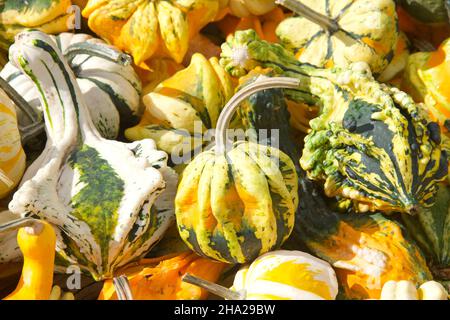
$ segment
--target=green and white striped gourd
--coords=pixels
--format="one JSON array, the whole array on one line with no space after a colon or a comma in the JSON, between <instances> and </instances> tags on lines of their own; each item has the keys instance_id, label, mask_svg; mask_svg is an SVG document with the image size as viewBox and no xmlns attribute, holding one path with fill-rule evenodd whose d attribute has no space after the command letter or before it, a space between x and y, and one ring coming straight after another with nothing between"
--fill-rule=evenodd
<instances>
[{"instance_id":1,"label":"green and white striped gourd","mask_svg":"<svg viewBox=\"0 0 450 320\"><path fill-rule=\"evenodd\" d=\"M300 84L297 90L285 89L286 98L320 107L319 116L310 122L312 130L305 139L305 144L300 162L302 167L307 171L310 179L323 183L326 194L330 197L338 196L343 198L348 206L352 205L359 211L394 211L414 213L419 205L432 206L437 188L437 182L442 181L447 176L447 156L441 149L441 139L438 125L430 120L424 110L418 107L411 97L395 88L375 82L366 63L358 63L347 69L334 68L324 69L301 63L293 55L280 45L260 40L253 30L237 32L222 45L221 63L232 76L242 76L257 67L272 68L276 74L299 79Z\"/></svg>"},{"instance_id":2,"label":"green and white striped gourd","mask_svg":"<svg viewBox=\"0 0 450 320\"><path fill-rule=\"evenodd\" d=\"M116 138L121 130L136 124L142 111L140 103L141 81L130 64L131 59L114 47L108 45L101 40L86 34L63 33L57 36L51 36L52 41L63 52L65 59L74 73L83 95L90 103L88 107L93 121L99 132L106 138ZM39 92L30 79L11 63L8 63L0 73L1 77L7 81L37 112L42 113L43 108L39 100ZM24 117L23 112L19 109L18 114L19 123L29 125Z\"/></svg>"},{"instance_id":3,"label":"green and white striped gourd","mask_svg":"<svg viewBox=\"0 0 450 320\"><path fill-rule=\"evenodd\" d=\"M22 216L36 216L49 222L54 226L57 234L58 265L77 264L96 279L111 278L115 269L145 254L162 236L173 220L174 216L172 200L176 189L177 177L173 170L167 167L167 154L156 149L154 141L149 139L128 144L102 138L93 124L87 106L96 102L90 101L82 94L75 77L64 56L49 36L39 31L27 31L18 35L16 42L10 49L11 60L40 89L47 134L47 144L42 154L27 170L22 183L9 205L9 211Z\"/></svg>"}]
</instances>

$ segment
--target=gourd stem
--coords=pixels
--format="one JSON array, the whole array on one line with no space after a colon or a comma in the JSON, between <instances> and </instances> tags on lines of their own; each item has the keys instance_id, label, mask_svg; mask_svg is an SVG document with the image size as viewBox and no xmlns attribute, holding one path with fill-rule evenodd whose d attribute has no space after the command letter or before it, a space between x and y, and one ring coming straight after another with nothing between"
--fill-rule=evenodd
<instances>
[{"instance_id":1,"label":"gourd stem","mask_svg":"<svg viewBox=\"0 0 450 320\"><path fill-rule=\"evenodd\" d=\"M119 300L133 300L133 298L128 280L128 279L125 275L121 275L121 276L113 278L113 283Z\"/></svg>"},{"instance_id":2,"label":"gourd stem","mask_svg":"<svg viewBox=\"0 0 450 320\"><path fill-rule=\"evenodd\" d=\"M217 123L215 135L216 139L216 154L221 155L227 151L227 130L231 120L237 108L242 102L253 94L259 91L276 88L286 88L297 89L300 83L300 79L285 77L273 77L271 78L260 76L251 84L238 91L228 102L223 109L220 115Z\"/></svg>"},{"instance_id":3,"label":"gourd stem","mask_svg":"<svg viewBox=\"0 0 450 320\"><path fill-rule=\"evenodd\" d=\"M24 218L22 218L7 222L7 223L0 225L0 234L3 233L13 231L19 229L23 227L32 227L37 225L35 224L40 224L39 220L28 217Z\"/></svg>"},{"instance_id":4,"label":"gourd stem","mask_svg":"<svg viewBox=\"0 0 450 320\"><path fill-rule=\"evenodd\" d=\"M299 15L300 15L314 23L318 25L322 28L326 30L331 34L335 33L341 29L338 23L334 20L324 15L313 10L307 6L300 2L295 0L276 0L275 3L283 6L289 9Z\"/></svg>"},{"instance_id":5,"label":"gourd stem","mask_svg":"<svg viewBox=\"0 0 450 320\"><path fill-rule=\"evenodd\" d=\"M98 57L117 63L121 65L126 66L131 64L132 60L131 56L113 48L107 46L103 44L98 44L85 42L81 42L70 45L65 51L64 55L69 63L71 64L76 55L83 54L87 54L90 56L94 56Z\"/></svg>"},{"instance_id":6,"label":"gourd stem","mask_svg":"<svg viewBox=\"0 0 450 320\"><path fill-rule=\"evenodd\" d=\"M245 294L241 292L237 292L212 282L199 278L188 273L187 273L182 277L182 281L188 283L195 285L204 289L209 292L228 300L245 300Z\"/></svg>"},{"instance_id":7,"label":"gourd stem","mask_svg":"<svg viewBox=\"0 0 450 320\"><path fill-rule=\"evenodd\" d=\"M18 125L21 137L22 144L25 144L30 138L34 137L43 132L44 128L44 124L40 122L39 115L28 103L7 81L0 77L0 86L6 94L14 103L17 107L29 120L32 124L28 126L23 126L19 123Z\"/></svg>"}]
</instances>

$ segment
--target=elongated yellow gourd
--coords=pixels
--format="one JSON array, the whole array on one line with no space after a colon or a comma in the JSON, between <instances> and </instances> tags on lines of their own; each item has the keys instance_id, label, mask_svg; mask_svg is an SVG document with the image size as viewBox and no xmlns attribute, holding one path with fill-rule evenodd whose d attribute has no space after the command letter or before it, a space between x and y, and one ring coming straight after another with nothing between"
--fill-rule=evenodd
<instances>
[{"instance_id":1,"label":"elongated yellow gourd","mask_svg":"<svg viewBox=\"0 0 450 320\"><path fill-rule=\"evenodd\" d=\"M7 300L49 300L52 288L56 239L54 229L47 223L42 221L33 226L21 228L18 232L17 241L24 257L24 261L21 278L15 290L4 299Z\"/></svg>"}]
</instances>

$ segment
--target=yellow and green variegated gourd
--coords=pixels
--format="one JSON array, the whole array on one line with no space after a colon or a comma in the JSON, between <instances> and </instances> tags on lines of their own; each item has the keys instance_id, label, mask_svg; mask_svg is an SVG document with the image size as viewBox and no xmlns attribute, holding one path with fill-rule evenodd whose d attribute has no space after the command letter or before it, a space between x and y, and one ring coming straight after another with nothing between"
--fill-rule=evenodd
<instances>
[{"instance_id":1,"label":"yellow and green variegated gourd","mask_svg":"<svg viewBox=\"0 0 450 320\"><path fill-rule=\"evenodd\" d=\"M281 21L276 31L279 40L287 49L293 53L300 62L309 63L321 67L345 67L355 62L367 62L375 75L381 74L393 58L398 37L397 22L394 0L284 0L280 3L299 14Z\"/></svg>"},{"instance_id":2,"label":"yellow and green variegated gourd","mask_svg":"<svg viewBox=\"0 0 450 320\"><path fill-rule=\"evenodd\" d=\"M67 0L5 0L1 2L0 11L0 48L7 50L10 45L14 42L14 36L23 30L30 28L37 29L50 34L55 34L69 30L72 26L74 11L70 9L73 1Z\"/></svg>"},{"instance_id":3,"label":"yellow and green variegated gourd","mask_svg":"<svg viewBox=\"0 0 450 320\"><path fill-rule=\"evenodd\" d=\"M208 23L213 21L219 9L219 0L194 0L182 1L172 0L168 1L164 0L90 0L83 11L83 16L87 18L90 29L99 36L123 50L131 54L134 58L136 65L146 67L144 62L154 56L170 57L178 63L181 63L188 49L189 41Z\"/></svg>"},{"instance_id":4,"label":"yellow and green variegated gourd","mask_svg":"<svg viewBox=\"0 0 450 320\"><path fill-rule=\"evenodd\" d=\"M219 118L216 130L216 145L211 149L203 152L194 158L184 170L178 188L175 200L175 208L178 228L181 237L191 249L202 255L221 261L231 263L247 263L262 254L279 247L290 235L294 221L294 214L298 204L297 185L297 176L294 165L289 156L274 147L256 143L259 141L230 141L226 131L235 110L243 100L256 91L276 87L295 87L299 84L295 79L273 78L272 79L256 81L239 91L224 108Z\"/></svg>"},{"instance_id":5,"label":"yellow and green variegated gourd","mask_svg":"<svg viewBox=\"0 0 450 320\"><path fill-rule=\"evenodd\" d=\"M405 93L375 81L366 63L356 63L350 68L338 68L324 69L300 62L282 46L260 40L253 30L237 32L222 45L221 63L232 76L243 76L256 67L271 68L276 74L299 79L300 86L296 90L284 89L287 98L296 102L303 102L320 107L319 116L310 121L311 130L306 137L300 164L307 172L309 178L323 184L327 196L346 199L345 203L362 212L369 211L396 211L414 213L420 205L432 206L437 188L437 182L442 181L447 176L447 158L445 152L441 152L441 139L438 124L430 121L426 113Z\"/></svg>"},{"instance_id":6,"label":"yellow and green variegated gourd","mask_svg":"<svg viewBox=\"0 0 450 320\"><path fill-rule=\"evenodd\" d=\"M219 64L217 58L206 59L203 55L196 53L192 58L190 65L159 84L154 90L143 97L143 102L145 106L145 111L139 124L126 130L125 135L129 140L136 141L145 138L152 138L157 144L158 148L170 154L175 163L187 163L193 152L198 153L207 144L211 142L211 137L207 138L206 131L215 128L221 111L234 92L234 88L231 78Z\"/></svg>"},{"instance_id":7,"label":"yellow and green variegated gourd","mask_svg":"<svg viewBox=\"0 0 450 320\"><path fill-rule=\"evenodd\" d=\"M129 144L103 138L94 126L88 107L89 101L84 98L75 76L66 59L51 37L39 31L31 30L18 35L15 43L10 49L11 60L40 90L40 101L44 108L47 142L45 149L27 170L20 186L9 205L9 210L16 215L36 217L47 221L54 227L57 237L57 266L77 265L96 279L111 278L116 269L144 255L158 242L173 220L173 199L177 182L176 174L167 165L167 154L157 149L155 143L149 139Z\"/></svg>"},{"instance_id":8,"label":"yellow and green variegated gourd","mask_svg":"<svg viewBox=\"0 0 450 320\"><path fill-rule=\"evenodd\" d=\"M6 196L19 182L24 172L26 156L22 147L20 134L17 121L15 104L9 98L3 90L0 90L0 199Z\"/></svg>"}]
</instances>

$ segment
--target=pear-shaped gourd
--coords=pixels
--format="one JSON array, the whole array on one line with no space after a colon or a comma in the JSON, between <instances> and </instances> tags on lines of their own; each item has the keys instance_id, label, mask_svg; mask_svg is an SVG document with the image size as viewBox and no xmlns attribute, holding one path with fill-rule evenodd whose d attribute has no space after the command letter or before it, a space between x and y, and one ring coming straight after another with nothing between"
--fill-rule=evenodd
<instances>
[{"instance_id":1,"label":"pear-shaped gourd","mask_svg":"<svg viewBox=\"0 0 450 320\"><path fill-rule=\"evenodd\" d=\"M275 87L297 87L298 83L295 79L273 78L255 82L238 92L223 109L216 128L216 144L213 149L203 152L193 159L185 169L176 194L175 205L178 228L181 236L191 249L202 255L221 261L231 263L243 263L251 261L260 255L280 246L290 235L294 222L293 217L298 204L297 187L297 177L293 162L286 154L275 148L259 144L253 141L239 141L232 143L227 140L229 123L239 103L257 91Z\"/></svg>"},{"instance_id":2,"label":"pear-shaped gourd","mask_svg":"<svg viewBox=\"0 0 450 320\"><path fill-rule=\"evenodd\" d=\"M111 277L115 269L144 254L159 240L174 218L171 201L176 183L176 175L166 164L168 154L157 150L152 139L128 144L102 138L92 122L85 99L65 58L49 36L39 31L27 31L18 35L15 43L10 50L10 56L14 64L33 81L40 90L48 139L43 153L27 170L22 183L9 205L10 212L24 216L36 216L49 222L54 226L57 234L57 250L59 254L58 264L77 264L96 279Z\"/></svg>"},{"instance_id":3,"label":"pear-shaped gourd","mask_svg":"<svg viewBox=\"0 0 450 320\"><path fill-rule=\"evenodd\" d=\"M90 101L88 107L93 123L104 138L115 139L121 130L137 123L138 117L141 113L140 97L141 89L141 82L130 63L132 58L113 47L108 45L101 40L86 34L62 33L56 36L51 36L52 42L63 54L66 61L75 75L77 82L86 101ZM0 73L1 77L7 81L28 103L39 116L38 121L43 121L43 113L46 107L40 103L40 91L29 78L10 61ZM21 125L30 125L30 120L25 118L26 114L23 110L18 109L18 120Z\"/></svg>"},{"instance_id":4,"label":"pear-shaped gourd","mask_svg":"<svg viewBox=\"0 0 450 320\"><path fill-rule=\"evenodd\" d=\"M338 196L351 200L351 204L360 211L397 211L414 213L419 205L429 206L433 204L437 183L445 178L447 173L447 158L445 152L441 152L441 139L439 129L436 123L430 121L426 113L405 93L377 82L372 76L366 64L358 63L347 69L323 69L298 62L292 54L279 45L260 40L253 30L237 32L222 45L221 64L234 76L243 76L256 67L272 68L275 74L297 78L301 82L297 90L285 89L286 98L296 101L320 106L319 116L310 122L311 130L305 139L305 144L300 162L310 178L324 184L325 193L331 197Z\"/></svg>"}]
</instances>

